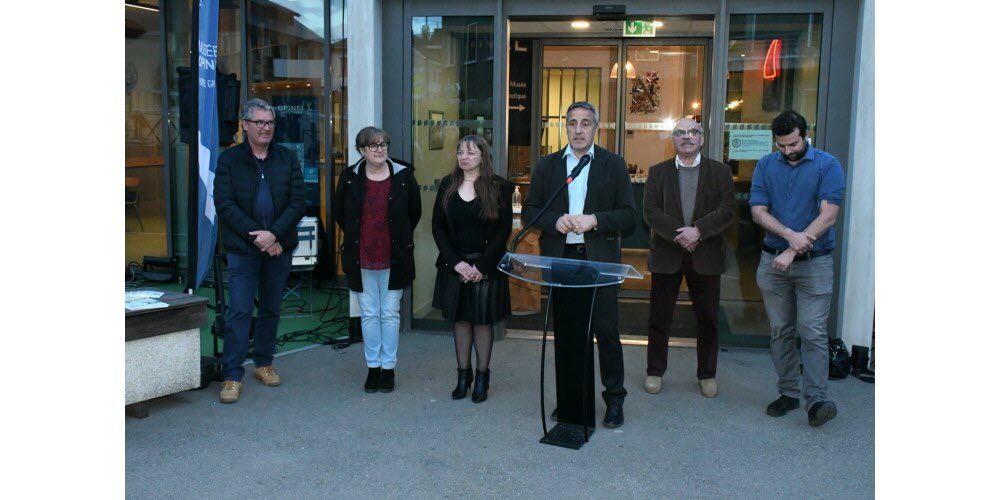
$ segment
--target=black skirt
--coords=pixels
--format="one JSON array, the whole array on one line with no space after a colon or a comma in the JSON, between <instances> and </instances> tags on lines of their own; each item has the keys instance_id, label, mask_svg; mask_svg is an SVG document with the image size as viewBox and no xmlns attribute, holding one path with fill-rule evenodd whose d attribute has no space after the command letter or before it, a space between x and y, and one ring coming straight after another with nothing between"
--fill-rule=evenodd
<instances>
[{"instance_id":1,"label":"black skirt","mask_svg":"<svg viewBox=\"0 0 1000 500\"><path fill-rule=\"evenodd\" d=\"M476 324L490 324L501 321L509 315L511 311L508 276L502 273L497 276L484 275L482 280L477 283L463 283L459 274L453 270L438 269L436 279L432 305L441 310L444 317L452 321L466 321Z\"/></svg>"}]
</instances>

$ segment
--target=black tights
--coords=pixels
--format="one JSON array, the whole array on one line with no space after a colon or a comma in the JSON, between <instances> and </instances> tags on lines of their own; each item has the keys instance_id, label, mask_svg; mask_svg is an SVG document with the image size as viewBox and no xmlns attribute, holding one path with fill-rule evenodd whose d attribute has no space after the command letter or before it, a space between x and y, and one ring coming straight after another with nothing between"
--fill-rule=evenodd
<instances>
[{"instance_id":1,"label":"black tights","mask_svg":"<svg viewBox=\"0 0 1000 500\"><path fill-rule=\"evenodd\" d=\"M481 325L463 321L456 321L454 327L455 350L459 369L466 369L471 367L471 352L474 343L477 356L477 371L488 371L493 343L493 334L492 325L488 324Z\"/></svg>"}]
</instances>

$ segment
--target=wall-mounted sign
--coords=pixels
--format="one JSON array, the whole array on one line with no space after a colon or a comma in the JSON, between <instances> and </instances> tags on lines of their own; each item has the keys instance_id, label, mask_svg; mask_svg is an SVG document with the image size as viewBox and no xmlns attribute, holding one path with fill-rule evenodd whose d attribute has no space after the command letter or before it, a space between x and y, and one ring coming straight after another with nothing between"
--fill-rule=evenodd
<instances>
[{"instance_id":1,"label":"wall-mounted sign","mask_svg":"<svg viewBox=\"0 0 1000 500\"><path fill-rule=\"evenodd\" d=\"M511 40L509 54L508 105L508 146L531 146L531 89L533 61L532 56L532 40Z\"/></svg>"},{"instance_id":2,"label":"wall-mounted sign","mask_svg":"<svg viewBox=\"0 0 1000 500\"><path fill-rule=\"evenodd\" d=\"M655 37L655 26L653 20L628 20L624 22L623 33L623 37Z\"/></svg>"},{"instance_id":3,"label":"wall-mounted sign","mask_svg":"<svg viewBox=\"0 0 1000 500\"><path fill-rule=\"evenodd\" d=\"M772 134L770 130L729 130L729 153L728 158L731 160L758 160L772 152Z\"/></svg>"}]
</instances>

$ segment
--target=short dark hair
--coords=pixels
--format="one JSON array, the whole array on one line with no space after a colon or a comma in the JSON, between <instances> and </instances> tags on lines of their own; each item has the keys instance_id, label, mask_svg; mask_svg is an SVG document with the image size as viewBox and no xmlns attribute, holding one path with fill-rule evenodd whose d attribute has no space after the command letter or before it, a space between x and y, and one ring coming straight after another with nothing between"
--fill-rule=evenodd
<instances>
[{"instance_id":1,"label":"short dark hair","mask_svg":"<svg viewBox=\"0 0 1000 500\"><path fill-rule=\"evenodd\" d=\"M356 148L358 152L363 154L362 149L371 144L376 144L380 141L388 143L391 142L388 133L384 130L380 128L372 126L368 126L359 131L356 137Z\"/></svg>"},{"instance_id":2,"label":"short dark hair","mask_svg":"<svg viewBox=\"0 0 1000 500\"><path fill-rule=\"evenodd\" d=\"M800 114L793 110L786 110L774 118L771 124L771 128L773 136L785 136L793 133L796 127L799 131L800 136L805 137L808 131L805 118Z\"/></svg>"},{"instance_id":3,"label":"short dark hair","mask_svg":"<svg viewBox=\"0 0 1000 500\"><path fill-rule=\"evenodd\" d=\"M578 101L571 104L568 108L566 112L566 117L575 109L581 108L587 110L591 112L594 118L595 122L599 122L599 113L596 109L591 103L583 101Z\"/></svg>"}]
</instances>

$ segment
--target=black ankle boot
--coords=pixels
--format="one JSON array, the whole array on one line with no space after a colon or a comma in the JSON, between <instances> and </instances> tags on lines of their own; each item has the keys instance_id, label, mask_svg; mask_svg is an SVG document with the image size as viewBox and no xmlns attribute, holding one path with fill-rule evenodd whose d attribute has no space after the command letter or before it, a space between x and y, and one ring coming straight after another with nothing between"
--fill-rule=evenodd
<instances>
[{"instance_id":1,"label":"black ankle boot","mask_svg":"<svg viewBox=\"0 0 1000 500\"><path fill-rule=\"evenodd\" d=\"M383 369L379 386L379 391L384 393L388 393L393 391L394 387L394 369Z\"/></svg>"},{"instance_id":2,"label":"black ankle boot","mask_svg":"<svg viewBox=\"0 0 1000 500\"><path fill-rule=\"evenodd\" d=\"M364 389L366 393L374 393L378 391L380 383L381 377L382 368L369 368L367 378L364 384Z\"/></svg>"},{"instance_id":3,"label":"black ankle boot","mask_svg":"<svg viewBox=\"0 0 1000 500\"><path fill-rule=\"evenodd\" d=\"M482 371L476 371L476 372L475 385L473 390L472 399L473 403L479 403L487 400L487 395L489 387L490 370Z\"/></svg>"},{"instance_id":4,"label":"black ankle boot","mask_svg":"<svg viewBox=\"0 0 1000 500\"><path fill-rule=\"evenodd\" d=\"M452 399L456 400L465 398L470 387L473 381L472 368L463 369L458 367L457 372L457 385L451 395Z\"/></svg>"}]
</instances>

